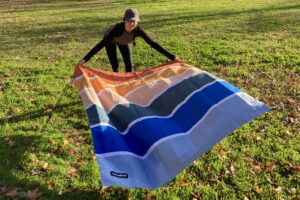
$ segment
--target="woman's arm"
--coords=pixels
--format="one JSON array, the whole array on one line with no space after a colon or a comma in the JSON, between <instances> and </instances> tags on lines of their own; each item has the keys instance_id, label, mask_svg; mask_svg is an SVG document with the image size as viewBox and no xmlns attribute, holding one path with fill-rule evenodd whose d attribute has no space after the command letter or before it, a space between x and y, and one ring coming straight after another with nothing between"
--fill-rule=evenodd
<instances>
[{"instance_id":1,"label":"woman's arm","mask_svg":"<svg viewBox=\"0 0 300 200\"><path fill-rule=\"evenodd\" d=\"M161 53L167 57L171 60L174 60L175 59L175 55L174 55L170 53L162 47L157 43L150 38L142 28L138 27L137 30L137 35L142 37L146 43L147 43L153 48Z\"/></svg>"},{"instance_id":2,"label":"woman's arm","mask_svg":"<svg viewBox=\"0 0 300 200\"><path fill-rule=\"evenodd\" d=\"M86 62L89 61L91 57L95 55L98 52L108 43L112 41L115 37L119 35L123 32L122 30L122 26L121 24L117 24L108 34L104 36L104 38L95 46L85 55L83 59L85 63Z\"/></svg>"}]
</instances>

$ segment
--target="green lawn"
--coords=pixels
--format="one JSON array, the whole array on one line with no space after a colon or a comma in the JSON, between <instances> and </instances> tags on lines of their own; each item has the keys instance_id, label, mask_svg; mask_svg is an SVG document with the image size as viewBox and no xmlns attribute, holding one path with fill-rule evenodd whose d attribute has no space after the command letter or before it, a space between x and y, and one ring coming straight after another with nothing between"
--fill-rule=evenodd
<instances>
[{"instance_id":1,"label":"green lawn","mask_svg":"<svg viewBox=\"0 0 300 200\"><path fill-rule=\"evenodd\" d=\"M38 192L42 192L39 199L186 199L300 199L300 31L300 0L203 0L175 1L136 0L132 1L94 0L61 1L14 0L0 2L0 180L0 199L22 199L39 196ZM74 66L101 38L106 27L122 19L124 10L129 7L136 7L141 15L141 25L151 37L168 50L187 63L196 66L228 81L270 106L271 111L241 127L192 164L169 183L155 190L137 189L127 189L119 187L100 188L100 176L94 156L92 142L87 118L77 91L67 84L72 76ZM134 62L138 71L167 62L166 58L148 46L142 39L138 39L133 51ZM110 66L104 49L91 59L86 65L110 71Z\"/></svg>"}]
</instances>

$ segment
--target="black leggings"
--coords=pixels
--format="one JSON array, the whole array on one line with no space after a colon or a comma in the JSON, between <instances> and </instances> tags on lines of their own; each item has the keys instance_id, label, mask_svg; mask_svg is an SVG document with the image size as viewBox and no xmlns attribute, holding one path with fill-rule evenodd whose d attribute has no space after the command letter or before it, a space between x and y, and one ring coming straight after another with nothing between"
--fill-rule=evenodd
<instances>
[{"instance_id":1,"label":"black leggings","mask_svg":"<svg viewBox=\"0 0 300 200\"><path fill-rule=\"evenodd\" d=\"M118 72L119 70L119 63L117 57L116 45L112 43L110 43L105 46L105 47L107 54L113 70L114 72ZM121 53L125 64L125 68L126 72L132 72L132 55L130 47L128 43L127 45L118 45L118 47Z\"/></svg>"}]
</instances>

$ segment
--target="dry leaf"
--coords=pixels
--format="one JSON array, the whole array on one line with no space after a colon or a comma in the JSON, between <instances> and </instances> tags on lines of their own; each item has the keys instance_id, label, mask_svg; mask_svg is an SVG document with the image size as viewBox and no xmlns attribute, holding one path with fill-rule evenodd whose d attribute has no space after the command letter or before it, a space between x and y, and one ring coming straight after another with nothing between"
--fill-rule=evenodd
<instances>
[{"instance_id":1,"label":"dry leaf","mask_svg":"<svg viewBox=\"0 0 300 200\"><path fill-rule=\"evenodd\" d=\"M255 189L256 192L259 193L259 194L263 192L263 189L256 186Z\"/></svg>"},{"instance_id":2,"label":"dry leaf","mask_svg":"<svg viewBox=\"0 0 300 200\"><path fill-rule=\"evenodd\" d=\"M49 164L46 162L43 166L42 168L45 170L49 169Z\"/></svg>"},{"instance_id":3,"label":"dry leaf","mask_svg":"<svg viewBox=\"0 0 300 200\"><path fill-rule=\"evenodd\" d=\"M75 152L74 149L68 149L66 153L69 155L73 154Z\"/></svg>"},{"instance_id":4,"label":"dry leaf","mask_svg":"<svg viewBox=\"0 0 300 200\"><path fill-rule=\"evenodd\" d=\"M53 110L50 108L46 109L45 108L44 113L51 113Z\"/></svg>"},{"instance_id":5,"label":"dry leaf","mask_svg":"<svg viewBox=\"0 0 300 200\"><path fill-rule=\"evenodd\" d=\"M4 77L11 77L13 75L10 73L6 73L5 72Z\"/></svg>"},{"instance_id":6,"label":"dry leaf","mask_svg":"<svg viewBox=\"0 0 300 200\"><path fill-rule=\"evenodd\" d=\"M230 171L233 175L236 171L235 167L232 165L231 164Z\"/></svg>"},{"instance_id":7,"label":"dry leaf","mask_svg":"<svg viewBox=\"0 0 300 200\"><path fill-rule=\"evenodd\" d=\"M77 171L78 170L74 168L70 168L65 172L70 175L71 175L76 173Z\"/></svg>"},{"instance_id":8,"label":"dry leaf","mask_svg":"<svg viewBox=\"0 0 300 200\"><path fill-rule=\"evenodd\" d=\"M63 142L62 148L63 147L64 147L69 144L68 138L67 140L66 138Z\"/></svg>"},{"instance_id":9,"label":"dry leaf","mask_svg":"<svg viewBox=\"0 0 300 200\"><path fill-rule=\"evenodd\" d=\"M288 96L287 100L289 104L294 105L298 103L297 100L293 99L289 97Z\"/></svg>"},{"instance_id":10,"label":"dry leaf","mask_svg":"<svg viewBox=\"0 0 300 200\"><path fill-rule=\"evenodd\" d=\"M264 97L263 100L264 103L266 104L270 104L272 102L270 100Z\"/></svg>"},{"instance_id":11,"label":"dry leaf","mask_svg":"<svg viewBox=\"0 0 300 200\"><path fill-rule=\"evenodd\" d=\"M31 161L33 164L38 164L40 161L36 159L35 159Z\"/></svg>"},{"instance_id":12,"label":"dry leaf","mask_svg":"<svg viewBox=\"0 0 300 200\"><path fill-rule=\"evenodd\" d=\"M27 145L30 144L30 140L28 138L24 138L26 139L23 139L23 144Z\"/></svg>"},{"instance_id":13,"label":"dry leaf","mask_svg":"<svg viewBox=\"0 0 300 200\"><path fill-rule=\"evenodd\" d=\"M4 194L8 192L9 189L8 189L6 185L2 186L0 189L0 193Z\"/></svg>"},{"instance_id":14,"label":"dry leaf","mask_svg":"<svg viewBox=\"0 0 300 200\"><path fill-rule=\"evenodd\" d=\"M188 186L189 184L185 182L186 181L182 178L180 179L179 180L179 185L184 186Z\"/></svg>"},{"instance_id":15,"label":"dry leaf","mask_svg":"<svg viewBox=\"0 0 300 200\"><path fill-rule=\"evenodd\" d=\"M27 195L26 199L31 200L35 200L39 198L42 194L41 192L38 192L38 188L37 188L33 190L29 190L27 193Z\"/></svg>"},{"instance_id":16,"label":"dry leaf","mask_svg":"<svg viewBox=\"0 0 300 200\"><path fill-rule=\"evenodd\" d=\"M54 184L53 182L49 184L48 187L49 190L53 190L54 189L55 183Z\"/></svg>"},{"instance_id":17,"label":"dry leaf","mask_svg":"<svg viewBox=\"0 0 300 200\"><path fill-rule=\"evenodd\" d=\"M271 171L275 169L275 163L271 162L268 162L268 164L267 162L265 166L267 170Z\"/></svg>"},{"instance_id":18,"label":"dry leaf","mask_svg":"<svg viewBox=\"0 0 300 200\"><path fill-rule=\"evenodd\" d=\"M54 153L58 151L60 149L57 147L51 147L51 153Z\"/></svg>"},{"instance_id":19,"label":"dry leaf","mask_svg":"<svg viewBox=\"0 0 300 200\"><path fill-rule=\"evenodd\" d=\"M11 197L14 198L19 195L19 193L20 189L18 188L14 188L13 190L5 194L5 196Z\"/></svg>"},{"instance_id":20,"label":"dry leaf","mask_svg":"<svg viewBox=\"0 0 300 200\"><path fill-rule=\"evenodd\" d=\"M206 172L210 172L211 170L211 169L210 165L206 163L204 166L204 168Z\"/></svg>"},{"instance_id":21,"label":"dry leaf","mask_svg":"<svg viewBox=\"0 0 300 200\"><path fill-rule=\"evenodd\" d=\"M292 166L292 171L295 173L300 173L300 167L296 166L294 166L293 168Z\"/></svg>"},{"instance_id":22,"label":"dry leaf","mask_svg":"<svg viewBox=\"0 0 300 200\"><path fill-rule=\"evenodd\" d=\"M6 137L5 139L4 137L4 141L7 142L5 143L12 147L15 143L10 137Z\"/></svg>"},{"instance_id":23,"label":"dry leaf","mask_svg":"<svg viewBox=\"0 0 300 200\"><path fill-rule=\"evenodd\" d=\"M253 168L254 172L258 173L259 172L261 171L261 167L258 165L254 165Z\"/></svg>"},{"instance_id":24,"label":"dry leaf","mask_svg":"<svg viewBox=\"0 0 300 200\"><path fill-rule=\"evenodd\" d=\"M288 116L292 118L299 118L300 116L300 112L292 112L294 113L290 113Z\"/></svg>"},{"instance_id":25,"label":"dry leaf","mask_svg":"<svg viewBox=\"0 0 300 200\"><path fill-rule=\"evenodd\" d=\"M275 189L272 189L271 192L273 196L274 196L282 191L282 189L283 188L279 187Z\"/></svg>"}]
</instances>

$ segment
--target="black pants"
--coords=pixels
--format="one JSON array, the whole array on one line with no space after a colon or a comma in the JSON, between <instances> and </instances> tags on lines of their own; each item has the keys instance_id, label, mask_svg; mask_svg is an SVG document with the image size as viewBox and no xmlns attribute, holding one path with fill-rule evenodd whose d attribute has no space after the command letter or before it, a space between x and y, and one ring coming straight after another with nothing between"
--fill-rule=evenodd
<instances>
[{"instance_id":1,"label":"black pants","mask_svg":"<svg viewBox=\"0 0 300 200\"><path fill-rule=\"evenodd\" d=\"M113 70L114 72L118 72L119 70L119 63L117 58L117 54L116 45L112 43L110 43L105 46L105 47L107 54ZM118 45L118 47L121 53L125 64L125 68L126 72L131 72L133 71L132 66L132 55L130 47L128 43L127 45Z\"/></svg>"}]
</instances>

